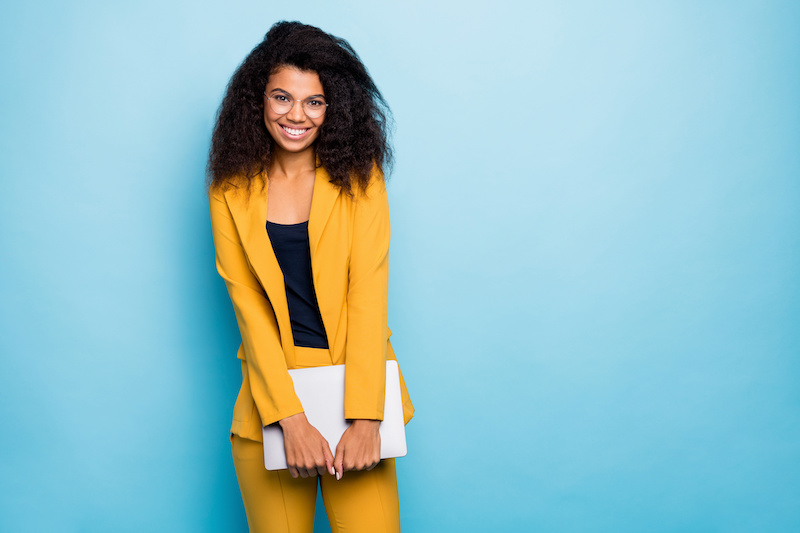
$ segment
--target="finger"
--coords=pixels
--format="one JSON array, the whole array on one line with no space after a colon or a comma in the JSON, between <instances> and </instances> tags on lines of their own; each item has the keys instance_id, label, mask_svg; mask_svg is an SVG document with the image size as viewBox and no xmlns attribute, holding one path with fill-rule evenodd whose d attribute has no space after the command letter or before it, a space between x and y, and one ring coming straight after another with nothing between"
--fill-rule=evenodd
<instances>
[{"instance_id":1,"label":"finger","mask_svg":"<svg viewBox=\"0 0 800 533\"><path fill-rule=\"evenodd\" d=\"M335 476L335 471L333 467L334 457L330 450L329 446L326 444L323 450L325 461L325 467L328 473Z\"/></svg>"},{"instance_id":2,"label":"finger","mask_svg":"<svg viewBox=\"0 0 800 533\"><path fill-rule=\"evenodd\" d=\"M294 478L297 478L299 475L298 469L297 468L293 466L289 466L290 475Z\"/></svg>"},{"instance_id":3,"label":"finger","mask_svg":"<svg viewBox=\"0 0 800 533\"><path fill-rule=\"evenodd\" d=\"M336 479L339 480L343 477L343 469L344 449L337 446L336 456L334 459L334 467Z\"/></svg>"}]
</instances>

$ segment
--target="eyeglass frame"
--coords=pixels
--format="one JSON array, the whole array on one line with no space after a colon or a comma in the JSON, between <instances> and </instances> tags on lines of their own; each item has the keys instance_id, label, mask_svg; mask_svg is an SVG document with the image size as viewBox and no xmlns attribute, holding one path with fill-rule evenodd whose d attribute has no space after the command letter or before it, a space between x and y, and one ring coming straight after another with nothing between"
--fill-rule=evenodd
<instances>
[{"instance_id":1,"label":"eyeglass frame","mask_svg":"<svg viewBox=\"0 0 800 533\"><path fill-rule=\"evenodd\" d=\"M310 118L320 118L326 113L329 103L324 103L324 108L322 112L319 116L312 117L306 112L305 107L305 100L319 98L317 97L310 97L306 99L302 100L298 99L290 99L286 96L292 96L287 93L279 93L291 101L291 105L289 109L284 113L280 113L271 107L271 103L269 104L273 112L274 112L282 116L290 113L293 109L295 102L301 102L301 108L306 115ZM265 90L263 94L267 100L273 100L273 97L268 96Z\"/></svg>"}]
</instances>

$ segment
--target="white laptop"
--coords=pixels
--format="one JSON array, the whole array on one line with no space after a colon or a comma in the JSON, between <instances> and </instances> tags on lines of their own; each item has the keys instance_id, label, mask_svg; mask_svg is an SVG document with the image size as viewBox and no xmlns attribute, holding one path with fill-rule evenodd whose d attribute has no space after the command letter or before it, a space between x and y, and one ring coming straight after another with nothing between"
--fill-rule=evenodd
<instances>
[{"instance_id":1,"label":"white laptop","mask_svg":"<svg viewBox=\"0 0 800 533\"><path fill-rule=\"evenodd\" d=\"M344 420L344 389L345 365L330 365L317 367L289 370L296 393L303 407L309 423L315 427L329 443L333 456L340 438L351 422ZM379 427L381 442L381 459L405 456L407 452L405 436L405 429L398 366L396 360L387 360L386 365L386 377L384 418ZM267 470L279 470L288 468L285 455L283 432L278 423L263 427L263 443L265 466Z\"/></svg>"}]
</instances>

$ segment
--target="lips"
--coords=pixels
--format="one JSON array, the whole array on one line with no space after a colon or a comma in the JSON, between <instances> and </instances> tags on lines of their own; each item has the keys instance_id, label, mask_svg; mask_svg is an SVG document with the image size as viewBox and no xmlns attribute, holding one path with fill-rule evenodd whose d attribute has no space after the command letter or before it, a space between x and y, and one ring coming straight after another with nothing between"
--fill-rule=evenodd
<instances>
[{"instance_id":1,"label":"lips","mask_svg":"<svg viewBox=\"0 0 800 533\"><path fill-rule=\"evenodd\" d=\"M284 125L280 125L280 126L284 132L288 137L298 139L304 136L311 128L292 128Z\"/></svg>"}]
</instances>

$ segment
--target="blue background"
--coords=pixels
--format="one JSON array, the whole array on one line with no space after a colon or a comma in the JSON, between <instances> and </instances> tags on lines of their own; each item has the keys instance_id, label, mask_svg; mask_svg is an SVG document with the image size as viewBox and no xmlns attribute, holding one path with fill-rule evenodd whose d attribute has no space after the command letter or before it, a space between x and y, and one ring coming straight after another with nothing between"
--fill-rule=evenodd
<instances>
[{"instance_id":1,"label":"blue background","mask_svg":"<svg viewBox=\"0 0 800 533\"><path fill-rule=\"evenodd\" d=\"M390 185L392 221L390 328L417 412L407 428L410 454L398 462L403 527L407 531L679 532L800 531L800 6L794 2L420 2L192 2L14 1L0 7L1 225L0 530L7 532L194 532L247 531L226 433L241 376L235 355L239 340L233 311L215 267L203 170L215 112L232 71L277 19L302 20L350 40L395 111L397 163Z\"/></svg>"}]
</instances>

